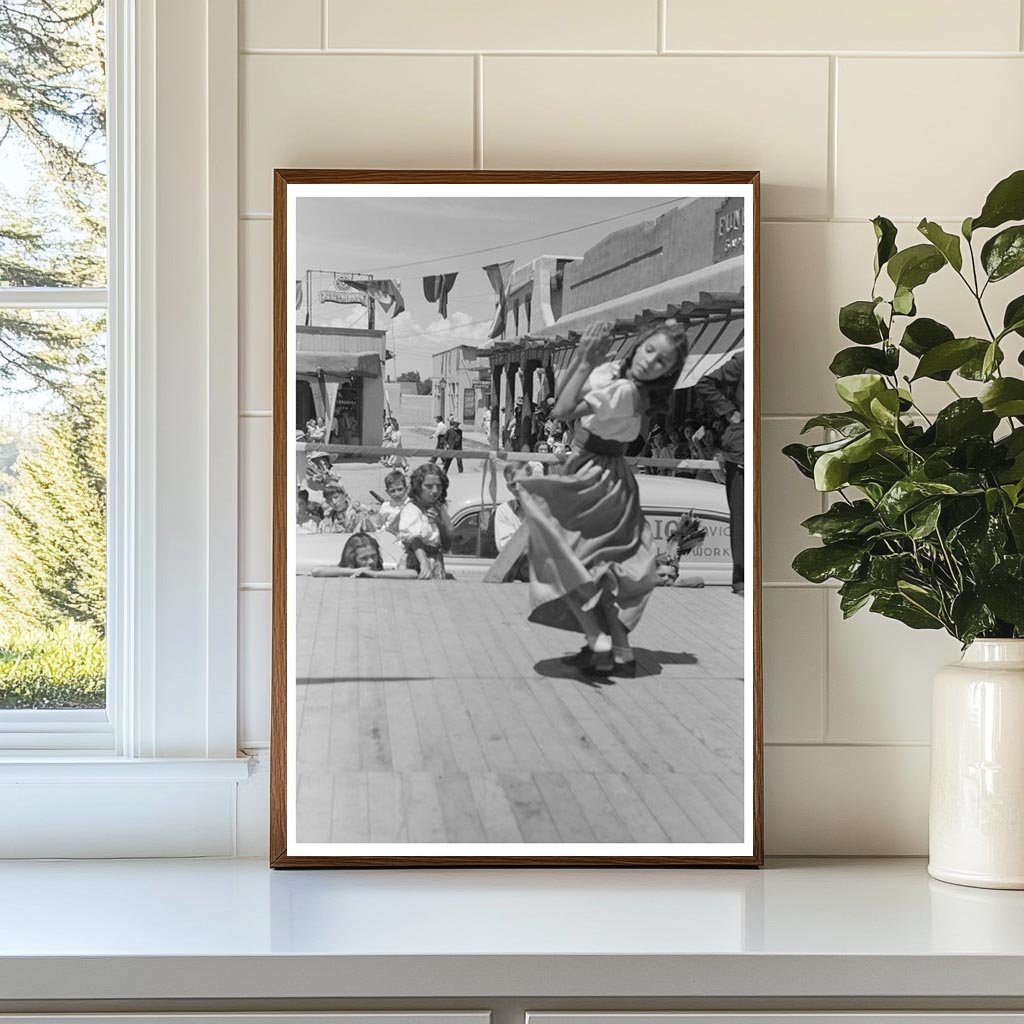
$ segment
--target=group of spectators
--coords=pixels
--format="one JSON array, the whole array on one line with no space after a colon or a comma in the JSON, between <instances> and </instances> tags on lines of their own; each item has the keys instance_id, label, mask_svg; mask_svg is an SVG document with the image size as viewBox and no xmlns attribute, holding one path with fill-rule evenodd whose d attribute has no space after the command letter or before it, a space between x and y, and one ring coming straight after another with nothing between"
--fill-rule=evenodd
<instances>
[{"instance_id":1,"label":"group of spectators","mask_svg":"<svg viewBox=\"0 0 1024 1024\"><path fill-rule=\"evenodd\" d=\"M568 423L552 418L550 411L556 400L550 397L544 402L535 404L520 397L516 399L511 417L507 415L507 409L503 408L500 413L501 431L501 447L512 451L560 454L568 453L571 445L572 435Z\"/></svg>"},{"instance_id":2,"label":"group of spectators","mask_svg":"<svg viewBox=\"0 0 1024 1024\"><path fill-rule=\"evenodd\" d=\"M312 451L307 457L307 470L297 489L297 528L302 533L352 533L344 547L338 569L383 572L379 542L373 534L389 533L400 541L406 552L405 573L421 579L445 579L444 555L451 543L451 524L447 509L447 475L432 462L419 466L408 475L401 468L393 468L385 477L386 498L378 497L377 508L353 501L332 467L328 453Z\"/></svg>"}]
</instances>

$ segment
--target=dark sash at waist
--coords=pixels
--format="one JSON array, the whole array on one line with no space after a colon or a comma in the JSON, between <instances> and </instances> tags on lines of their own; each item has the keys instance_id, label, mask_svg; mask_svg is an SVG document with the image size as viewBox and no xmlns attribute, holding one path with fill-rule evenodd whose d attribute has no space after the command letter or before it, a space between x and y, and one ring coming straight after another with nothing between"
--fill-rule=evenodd
<instances>
[{"instance_id":1,"label":"dark sash at waist","mask_svg":"<svg viewBox=\"0 0 1024 1024\"><path fill-rule=\"evenodd\" d=\"M574 445L577 449L592 454L611 457L623 457L627 447L625 443L604 438L578 427L574 439Z\"/></svg>"}]
</instances>

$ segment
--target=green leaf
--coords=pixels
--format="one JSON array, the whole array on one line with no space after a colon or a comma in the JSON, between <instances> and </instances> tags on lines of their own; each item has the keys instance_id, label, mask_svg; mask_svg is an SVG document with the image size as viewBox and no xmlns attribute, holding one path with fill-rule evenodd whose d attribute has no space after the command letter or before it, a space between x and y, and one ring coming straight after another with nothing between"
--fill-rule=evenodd
<instances>
[{"instance_id":1,"label":"green leaf","mask_svg":"<svg viewBox=\"0 0 1024 1024\"><path fill-rule=\"evenodd\" d=\"M871 346L887 339L887 333L883 325L879 322L875 315L876 300L859 300L841 307L839 314L839 329L843 336L858 344Z\"/></svg>"},{"instance_id":2,"label":"green leaf","mask_svg":"<svg viewBox=\"0 0 1024 1024\"><path fill-rule=\"evenodd\" d=\"M819 537L824 543L828 544L873 532L879 528L879 522L869 501L857 501L853 503L838 502L832 505L826 512L810 517L802 522L802 526L813 535Z\"/></svg>"},{"instance_id":3,"label":"green leaf","mask_svg":"<svg viewBox=\"0 0 1024 1024\"><path fill-rule=\"evenodd\" d=\"M990 379L993 374L995 368L1001 362L1000 358L1001 354L998 342L994 341L987 346L982 363L982 377L986 380Z\"/></svg>"},{"instance_id":4,"label":"green leaf","mask_svg":"<svg viewBox=\"0 0 1024 1024\"><path fill-rule=\"evenodd\" d=\"M1024 225L1016 225L1006 229L988 240L983 247L981 253L981 262L990 281L1002 280L1024 267Z\"/></svg>"},{"instance_id":5,"label":"green leaf","mask_svg":"<svg viewBox=\"0 0 1024 1024\"><path fill-rule=\"evenodd\" d=\"M923 504L914 509L910 516L913 526L908 532L909 536L915 540L923 540L934 532L938 523L942 508L941 501L935 500Z\"/></svg>"},{"instance_id":6,"label":"green leaf","mask_svg":"<svg viewBox=\"0 0 1024 1024\"><path fill-rule=\"evenodd\" d=\"M859 544L840 542L803 550L793 560L792 567L802 577L816 583L820 583L830 578L849 580L856 578L866 558Z\"/></svg>"},{"instance_id":7,"label":"green leaf","mask_svg":"<svg viewBox=\"0 0 1024 1024\"><path fill-rule=\"evenodd\" d=\"M813 475L816 489L824 492L837 490L849 479L850 464L844 457L841 451L826 453L815 461Z\"/></svg>"},{"instance_id":8,"label":"green leaf","mask_svg":"<svg viewBox=\"0 0 1024 1024\"><path fill-rule=\"evenodd\" d=\"M810 456L810 450L809 446L797 443L792 443L782 448L782 454L791 460L805 477L813 478L814 474L813 462Z\"/></svg>"},{"instance_id":9,"label":"green leaf","mask_svg":"<svg viewBox=\"0 0 1024 1024\"><path fill-rule=\"evenodd\" d=\"M981 213L970 221L969 232L981 228L995 228L1008 221L1024 219L1024 170L1017 170L998 183L988 194Z\"/></svg>"},{"instance_id":10,"label":"green leaf","mask_svg":"<svg viewBox=\"0 0 1024 1024\"><path fill-rule=\"evenodd\" d=\"M849 413L827 413L813 417L806 422L801 431L801 435L815 428L823 428L843 431L853 426L864 425L861 419Z\"/></svg>"},{"instance_id":11,"label":"green leaf","mask_svg":"<svg viewBox=\"0 0 1024 1024\"><path fill-rule=\"evenodd\" d=\"M838 590L841 599L840 606L844 619L850 617L864 606L878 591L877 585L869 580L852 580L844 583Z\"/></svg>"},{"instance_id":12,"label":"green leaf","mask_svg":"<svg viewBox=\"0 0 1024 1024\"><path fill-rule=\"evenodd\" d=\"M942 255L946 261L959 272L962 268L962 257L960 245L960 239L956 236L948 233L937 223L922 219L918 226L918 231L926 237Z\"/></svg>"},{"instance_id":13,"label":"green leaf","mask_svg":"<svg viewBox=\"0 0 1024 1024\"><path fill-rule=\"evenodd\" d=\"M968 360L976 356L983 357L989 343L977 338L955 338L941 343L925 352L921 357L912 379L917 380L923 378L943 379L940 374L957 369Z\"/></svg>"},{"instance_id":14,"label":"green leaf","mask_svg":"<svg viewBox=\"0 0 1024 1024\"><path fill-rule=\"evenodd\" d=\"M871 369L890 376L896 373L899 363L899 352L896 347L887 345L882 348L852 347L840 350L832 360L829 369L837 378L862 373Z\"/></svg>"},{"instance_id":15,"label":"green leaf","mask_svg":"<svg viewBox=\"0 0 1024 1024\"><path fill-rule=\"evenodd\" d=\"M897 234L897 229L893 223L883 216L879 215L872 219L872 223L876 238L876 250L874 264L875 278L877 278L882 268L897 251L895 241Z\"/></svg>"},{"instance_id":16,"label":"green leaf","mask_svg":"<svg viewBox=\"0 0 1024 1024\"><path fill-rule=\"evenodd\" d=\"M899 580L905 577L913 563L913 557L906 552L878 555L872 558L869 564L868 579L874 583L876 587L895 591Z\"/></svg>"},{"instance_id":17,"label":"green leaf","mask_svg":"<svg viewBox=\"0 0 1024 1024\"><path fill-rule=\"evenodd\" d=\"M972 225L973 218L965 218L961 226L961 232L964 238L969 241L971 240L973 232Z\"/></svg>"},{"instance_id":18,"label":"green leaf","mask_svg":"<svg viewBox=\"0 0 1024 1024\"><path fill-rule=\"evenodd\" d=\"M950 615L954 625L956 637L965 644L992 631L996 625L992 614L977 594L968 590L957 595L952 604Z\"/></svg>"},{"instance_id":19,"label":"green leaf","mask_svg":"<svg viewBox=\"0 0 1024 1024\"><path fill-rule=\"evenodd\" d=\"M1024 380L1008 377L993 381L983 390L979 398L984 408L1001 418L1024 415Z\"/></svg>"},{"instance_id":20,"label":"green leaf","mask_svg":"<svg viewBox=\"0 0 1024 1024\"><path fill-rule=\"evenodd\" d=\"M940 445L955 444L969 437L978 436L990 436L998 425L999 417L991 413L986 413L980 401L975 398L962 398L951 403L938 413L934 421L935 437Z\"/></svg>"},{"instance_id":21,"label":"green leaf","mask_svg":"<svg viewBox=\"0 0 1024 1024\"><path fill-rule=\"evenodd\" d=\"M891 258L887 265L887 271L890 278L896 286L912 290L927 281L930 276L945 266L946 261L942 254L931 244L919 244L900 251Z\"/></svg>"},{"instance_id":22,"label":"green leaf","mask_svg":"<svg viewBox=\"0 0 1024 1024\"><path fill-rule=\"evenodd\" d=\"M916 312L916 308L913 291L903 286L899 286L895 291L892 303L892 308L895 313L904 316L913 316Z\"/></svg>"},{"instance_id":23,"label":"green leaf","mask_svg":"<svg viewBox=\"0 0 1024 1024\"><path fill-rule=\"evenodd\" d=\"M1010 623L1020 629L1024 629L1024 587L1019 579L1002 578L997 577L989 581L980 582L977 587L977 594L998 618Z\"/></svg>"},{"instance_id":24,"label":"green leaf","mask_svg":"<svg viewBox=\"0 0 1024 1024\"><path fill-rule=\"evenodd\" d=\"M876 397L887 389L883 378L876 374L867 373L847 376L838 379L835 386L839 397L856 411L865 414L869 407L871 399Z\"/></svg>"},{"instance_id":25,"label":"green leaf","mask_svg":"<svg viewBox=\"0 0 1024 1024\"><path fill-rule=\"evenodd\" d=\"M900 396L897 390L889 389L871 400L869 409L873 419L885 429L891 431L897 429L899 419L900 403Z\"/></svg>"},{"instance_id":26,"label":"green leaf","mask_svg":"<svg viewBox=\"0 0 1024 1024\"><path fill-rule=\"evenodd\" d=\"M941 620L913 605L901 596L887 596L876 597L872 603L871 610L886 617L897 620L913 629L933 629L944 628Z\"/></svg>"},{"instance_id":27,"label":"green leaf","mask_svg":"<svg viewBox=\"0 0 1024 1024\"><path fill-rule=\"evenodd\" d=\"M989 354L992 345L988 345L983 354L973 356L962 364L956 372L962 379L984 382L990 380L996 367L1000 366L1004 358L1003 352L997 344L991 354L992 369L986 372L985 367L985 361Z\"/></svg>"},{"instance_id":28,"label":"green leaf","mask_svg":"<svg viewBox=\"0 0 1024 1024\"><path fill-rule=\"evenodd\" d=\"M931 498L949 494L957 494L957 487L943 483L903 479L893 484L885 494L877 506L877 512L887 524L896 525L902 515Z\"/></svg>"},{"instance_id":29,"label":"green leaf","mask_svg":"<svg viewBox=\"0 0 1024 1024\"><path fill-rule=\"evenodd\" d=\"M923 356L926 352L940 344L949 340L954 339L955 335L948 327L930 318L922 317L907 325L900 344L905 350L918 357Z\"/></svg>"},{"instance_id":30,"label":"green leaf","mask_svg":"<svg viewBox=\"0 0 1024 1024\"><path fill-rule=\"evenodd\" d=\"M1019 335L1024 336L1024 294L1012 300L1007 306L1004 312L1003 320L1004 334L1013 331Z\"/></svg>"}]
</instances>

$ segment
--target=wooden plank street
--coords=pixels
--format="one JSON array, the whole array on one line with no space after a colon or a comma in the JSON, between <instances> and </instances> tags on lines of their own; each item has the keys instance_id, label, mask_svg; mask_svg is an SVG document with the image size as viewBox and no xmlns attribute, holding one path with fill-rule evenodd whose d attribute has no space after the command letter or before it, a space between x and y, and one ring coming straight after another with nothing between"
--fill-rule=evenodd
<instances>
[{"instance_id":1,"label":"wooden plank street","mask_svg":"<svg viewBox=\"0 0 1024 1024\"><path fill-rule=\"evenodd\" d=\"M561 657L579 646L577 635L529 624L526 585L299 577L297 581L297 834L299 842L736 842L742 839L743 779L742 601L726 588L657 589L633 637L638 663L637 678L596 678L563 663Z\"/></svg>"}]
</instances>

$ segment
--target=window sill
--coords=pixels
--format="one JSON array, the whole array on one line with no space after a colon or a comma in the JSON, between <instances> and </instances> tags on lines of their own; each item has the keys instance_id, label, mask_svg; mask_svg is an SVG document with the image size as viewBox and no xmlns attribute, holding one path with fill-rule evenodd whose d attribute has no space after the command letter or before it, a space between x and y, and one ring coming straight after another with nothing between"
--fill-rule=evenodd
<instances>
[{"instance_id":1,"label":"window sill","mask_svg":"<svg viewBox=\"0 0 1024 1024\"><path fill-rule=\"evenodd\" d=\"M173 782L241 782L248 778L252 759L246 757L226 758L129 758L106 755L88 755L80 751L41 753L35 752L0 755L0 783L43 782Z\"/></svg>"}]
</instances>

